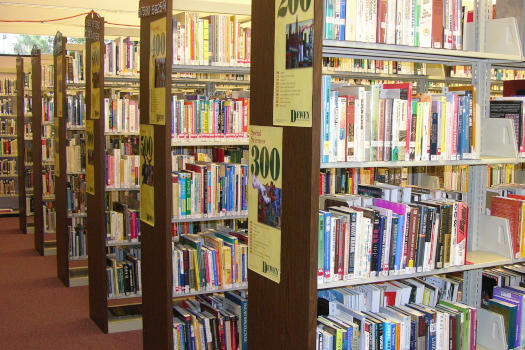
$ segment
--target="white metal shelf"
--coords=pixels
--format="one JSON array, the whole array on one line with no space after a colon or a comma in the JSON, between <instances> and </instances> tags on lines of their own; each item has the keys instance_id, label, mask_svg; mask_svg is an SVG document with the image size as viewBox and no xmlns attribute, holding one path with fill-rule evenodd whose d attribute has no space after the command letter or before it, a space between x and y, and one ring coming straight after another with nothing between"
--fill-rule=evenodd
<instances>
[{"instance_id":1,"label":"white metal shelf","mask_svg":"<svg viewBox=\"0 0 525 350\"><path fill-rule=\"evenodd\" d=\"M248 283L242 283L238 286L234 286L229 288L218 288L206 290L187 293L173 293L173 299L185 298L193 296L206 294L217 293L222 293L230 291L235 291L244 290L248 288Z\"/></svg>"},{"instance_id":2,"label":"white metal shelf","mask_svg":"<svg viewBox=\"0 0 525 350\"><path fill-rule=\"evenodd\" d=\"M430 166L445 166L449 165L453 166L464 165L480 165L503 164L516 164L525 162L525 158L486 158L482 157L481 159L446 160L422 161L379 161L369 162L365 161L343 162L335 162L321 163L321 169L337 168L341 168L388 167L407 167Z\"/></svg>"},{"instance_id":3,"label":"white metal shelf","mask_svg":"<svg viewBox=\"0 0 525 350\"><path fill-rule=\"evenodd\" d=\"M141 245L141 242L139 241L133 242L135 241L107 241L106 243L106 247L110 247L127 246L137 246Z\"/></svg>"},{"instance_id":4,"label":"white metal shelf","mask_svg":"<svg viewBox=\"0 0 525 350\"><path fill-rule=\"evenodd\" d=\"M172 139L171 144L172 147L180 147L203 146L238 146L249 145L249 138L231 138L233 139L225 138L210 138L212 139L204 138L189 138L187 139Z\"/></svg>"},{"instance_id":5,"label":"white metal shelf","mask_svg":"<svg viewBox=\"0 0 525 350\"><path fill-rule=\"evenodd\" d=\"M107 192L112 192L129 191L139 191L140 189L140 187L136 186L138 187L106 187L105 190Z\"/></svg>"},{"instance_id":6,"label":"white metal shelf","mask_svg":"<svg viewBox=\"0 0 525 350\"><path fill-rule=\"evenodd\" d=\"M172 67L172 73L195 73L218 74L250 74L250 66L227 66L205 65L184 65L174 64Z\"/></svg>"},{"instance_id":7,"label":"white metal shelf","mask_svg":"<svg viewBox=\"0 0 525 350\"><path fill-rule=\"evenodd\" d=\"M241 214L228 215L208 216L199 216L177 217L172 217L172 223L198 222L211 221L229 220L242 219L247 219L249 214L245 213L245 214L241 213Z\"/></svg>"}]
</instances>

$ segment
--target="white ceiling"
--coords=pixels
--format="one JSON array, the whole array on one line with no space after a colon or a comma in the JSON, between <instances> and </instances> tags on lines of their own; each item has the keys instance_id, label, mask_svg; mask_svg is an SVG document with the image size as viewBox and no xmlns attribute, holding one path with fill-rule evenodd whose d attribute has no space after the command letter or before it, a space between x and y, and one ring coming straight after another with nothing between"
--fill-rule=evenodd
<instances>
[{"instance_id":1,"label":"white ceiling","mask_svg":"<svg viewBox=\"0 0 525 350\"><path fill-rule=\"evenodd\" d=\"M138 10L138 0L26 0L0 1L0 20L33 20L38 21L66 17L94 10L104 17L106 21L120 24L139 25ZM0 22L0 33L47 35L53 36L59 29L65 36L74 37L83 37L85 14L79 17L58 22L44 23L10 23ZM174 11L179 10L249 15L251 8L251 0L173 0ZM106 24L106 34L111 35L112 31L117 31L113 35L130 35L135 36L137 29L124 26L117 26Z\"/></svg>"}]
</instances>

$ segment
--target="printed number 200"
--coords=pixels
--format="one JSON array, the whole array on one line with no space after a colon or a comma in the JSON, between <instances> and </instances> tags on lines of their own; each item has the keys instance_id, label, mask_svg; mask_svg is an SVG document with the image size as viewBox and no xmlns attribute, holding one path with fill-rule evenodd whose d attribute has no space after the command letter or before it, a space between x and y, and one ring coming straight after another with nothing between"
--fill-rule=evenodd
<instances>
[{"instance_id":1,"label":"printed number 200","mask_svg":"<svg viewBox=\"0 0 525 350\"><path fill-rule=\"evenodd\" d=\"M295 15L298 9L299 3L303 12L309 11L308 10L311 4L311 0L281 0L281 2L279 6L278 15L280 17L284 17L287 15L288 9L291 15ZM286 2L288 2L287 6Z\"/></svg>"},{"instance_id":2,"label":"printed number 200","mask_svg":"<svg viewBox=\"0 0 525 350\"><path fill-rule=\"evenodd\" d=\"M253 159L253 163L251 166L251 172L253 176L257 176L261 173L262 178L266 179L269 173L270 173L272 180L276 181L280 175L280 155L277 149L274 147L269 155L268 149L264 146L260 151L257 146L253 146L251 150L251 155Z\"/></svg>"}]
</instances>

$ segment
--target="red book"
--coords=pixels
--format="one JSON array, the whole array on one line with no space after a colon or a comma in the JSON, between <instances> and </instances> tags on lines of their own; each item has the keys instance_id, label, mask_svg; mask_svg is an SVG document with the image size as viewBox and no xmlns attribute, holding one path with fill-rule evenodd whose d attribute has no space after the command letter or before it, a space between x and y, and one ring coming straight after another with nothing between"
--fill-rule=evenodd
<instances>
[{"instance_id":1,"label":"red book","mask_svg":"<svg viewBox=\"0 0 525 350\"><path fill-rule=\"evenodd\" d=\"M409 228L408 239L408 257L407 266L415 268L416 266L415 264L417 235L418 231L419 221L419 207L411 207L410 210Z\"/></svg>"},{"instance_id":2,"label":"red book","mask_svg":"<svg viewBox=\"0 0 525 350\"><path fill-rule=\"evenodd\" d=\"M443 40L444 20L443 16L444 6L443 0L433 0L432 7L432 48L443 48Z\"/></svg>"},{"instance_id":3,"label":"red book","mask_svg":"<svg viewBox=\"0 0 525 350\"><path fill-rule=\"evenodd\" d=\"M520 200L512 198L507 198L498 196L492 197L491 210L491 215L499 217L508 219L509 221L513 253L515 257L518 257L520 250L520 211L522 203Z\"/></svg>"},{"instance_id":4,"label":"red book","mask_svg":"<svg viewBox=\"0 0 525 350\"><path fill-rule=\"evenodd\" d=\"M387 10L388 4L388 0L377 0L377 19L376 38L376 42L382 44L386 43Z\"/></svg>"}]
</instances>

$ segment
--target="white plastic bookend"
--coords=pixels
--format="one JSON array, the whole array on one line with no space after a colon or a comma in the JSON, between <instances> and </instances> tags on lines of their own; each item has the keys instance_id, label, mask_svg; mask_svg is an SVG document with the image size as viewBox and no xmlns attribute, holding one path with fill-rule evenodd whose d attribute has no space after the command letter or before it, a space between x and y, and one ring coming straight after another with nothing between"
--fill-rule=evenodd
<instances>
[{"instance_id":1,"label":"white plastic bookend","mask_svg":"<svg viewBox=\"0 0 525 350\"><path fill-rule=\"evenodd\" d=\"M482 118L482 143L481 156L484 157L511 158L517 158L518 154L514 129L513 121L509 119L499 118Z\"/></svg>"},{"instance_id":2,"label":"white plastic bookend","mask_svg":"<svg viewBox=\"0 0 525 350\"><path fill-rule=\"evenodd\" d=\"M486 24L485 43L485 51L490 53L521 56L523 55L523 50L517 22L515 17L511 17L509 18L504 18L487 20Z\"/></svg>"},{"instance_id":3,"label":"white plastic bookend","mask_svg":"<svg viewBox=\"0 0 525 350\"><path fill-rule=\"evenodd\" d=\"M477 344L487 349L507 349L506 338L503 316L487 310L486 309L478 308L477 313Z\"/></svg>"},{"instance_id":4,"label":"white plastic bookend","mask_svg":"<svg viewBox=\"0 0 525 350\"><path fill-rule=\"evenodd\" d=\"M480 215L480 228L477 239L477 246L474 250L489 252L502 256L509 259L512 259L512 249L510 235L510 228L508 220L500 217L485 215Z\"/></svg>"}]
</instances>

